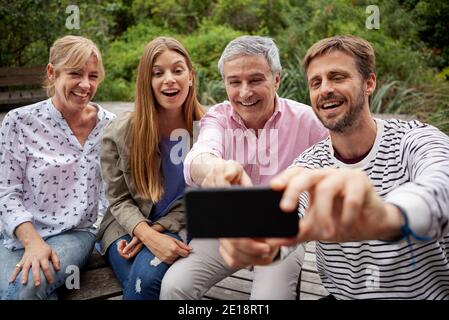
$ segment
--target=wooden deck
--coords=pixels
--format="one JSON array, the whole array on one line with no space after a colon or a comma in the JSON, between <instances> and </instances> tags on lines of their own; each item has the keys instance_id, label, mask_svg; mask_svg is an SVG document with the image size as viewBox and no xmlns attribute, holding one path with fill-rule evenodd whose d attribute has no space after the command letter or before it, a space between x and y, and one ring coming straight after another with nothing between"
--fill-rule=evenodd
<instances>
[{"instance_id":1,"label":"wooden deck","mask_svg":"<svg viewBox=\"0 0 449 320\"><path fill-rule=\"evenodd\" d=\"M66 300L92 300L96 299L103 300L110 299L114 300L122 298L122 290L118 281L102 256L95 251L81 275L80 289L68 290L64 288L61 291L61 297ZM250 270L241 270L218 283L207 292L204 299L225 300L248 300L249 298L252 284L253 274ZM315 300L328 294L326 290L322 285L316 270L315 249L314 243L309 243L306 248L305 260L301 276L300 295L299 300Z\"/></svg>"}]
</instances>

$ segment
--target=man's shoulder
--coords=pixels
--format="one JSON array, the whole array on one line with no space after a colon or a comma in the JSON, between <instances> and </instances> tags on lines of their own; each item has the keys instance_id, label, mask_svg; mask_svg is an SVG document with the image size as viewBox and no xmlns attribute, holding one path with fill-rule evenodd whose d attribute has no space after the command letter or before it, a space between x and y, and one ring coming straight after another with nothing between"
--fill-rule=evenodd
<instances>
[{"instance_id":1,"label":"man's shoulder","mask_svg":"<svg viewBox=\"0 0 449 320\"><path fill-rule=\"evenodd\" d=\"M293 162L292 166L302 166L308 168L320 168L324 166L322 162L328 162L332 157L330 153L330 149L329 146L330 142L329 137L311 146L299 155Z\"/></svg>"},{"instance_id":2,"label":"man's shoulder","mask_svg":"<svg viewBox=\"0 0 449 320\"><path fill-rule=\"evenodd\" d=\"M307 114L313 114L313 112L312 108L308 105L291 99L285 98L280 98L279 96L279 102L281 106L285 109L299 115L306 113Z\"/></svg>"},{"instance_id":3,"label":"man's shoulder","mask_svg":"<svg viewBox=\"0 0 449 320\"><path fill-rule=\"evenodd\" d=\"M232 107L229 101L224 101L224 102L216 104L208 108L205 114L201 120L201 123L204 124L205 122L216 121L222 124L223 125L224 124L231 118L232 114Z\"/></svg>"},{"instance_id":4,"label":"man's shoulder","mask_svg":"<svg viewBox=\"0 0 449 320\"><path fill-rule=\"evenodd\" d=\"M232 106L230 102L226 100L224 101L216 104L209 107L207 110L206 114L212 114L219 115L228 116L231 114Z\"/></svg>"},{"instance_id":5,"label":"man's shoulder","mask_svg":"<svg viewBox=\"0 0 449 320\"><path fill-rule=\"evenodd\" d=\"M432 126L425 123L419 122L421 121L415 120L407 121L399 119L388 119L384 120L380 120L383 121L384 130L385 134L391 136L393 135L403 137L411 135L415 135L421 129L426 129L424 130L433 129L437 129ZM380 121L378 120L378 119L375 120Z\"/></svg>"}]
</instances>

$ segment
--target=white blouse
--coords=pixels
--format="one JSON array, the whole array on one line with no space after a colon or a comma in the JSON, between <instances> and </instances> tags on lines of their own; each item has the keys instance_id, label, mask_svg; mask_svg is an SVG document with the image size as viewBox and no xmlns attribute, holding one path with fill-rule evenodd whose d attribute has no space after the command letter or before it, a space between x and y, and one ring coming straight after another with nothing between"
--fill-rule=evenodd
<instances>
[{"instance_id":1,"label":"white blouse","mask_svg":"<svg viewBox=\"0 0 449 320\"><path fill-rule=\"evenodd\" d=\"M53 102L49 99L44 101L10 111L6 116L0 129L0 213L1 231L4 237L4 245L11 250L24 248L14 234L15 228L25 222L32 222L35 228L44 239L72 229L94 232L93 224L96 220L99 208L105 200L100 168L99 153L103 128L116 116L95 104L91 104L98 108L97 123L82 147L60 112L54 107Z\"/></svg>"}]
</instances>

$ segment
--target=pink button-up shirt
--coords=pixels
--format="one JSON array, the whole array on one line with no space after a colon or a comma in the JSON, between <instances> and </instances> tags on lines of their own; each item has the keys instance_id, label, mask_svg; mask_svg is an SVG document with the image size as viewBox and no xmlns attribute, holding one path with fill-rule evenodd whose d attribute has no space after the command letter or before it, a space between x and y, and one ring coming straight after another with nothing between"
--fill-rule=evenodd
<instances>
[{"instance_id":1,"label":"pink button-up shirt","mask_svg":"<svg viewBox=\"0 0 449 320\"><path fill-rule=\"evenodd\" d=\"M198 139L186 157L184 163L184 177L188 185L195 185L190 174L190 166L193 159L202 153L209 153L226 160L234 160L240 163L255 185L267 185L273 176L287 168L305 150L328 136L328 132L319 121L310 107L292 100L276 97L276 104L275 111L265 124L263 129L259 129L257 136L254 130L247 128L241 118L228 101L216 105L210 108L200 122L200 131Z\"/></svg>"}]
</instances>

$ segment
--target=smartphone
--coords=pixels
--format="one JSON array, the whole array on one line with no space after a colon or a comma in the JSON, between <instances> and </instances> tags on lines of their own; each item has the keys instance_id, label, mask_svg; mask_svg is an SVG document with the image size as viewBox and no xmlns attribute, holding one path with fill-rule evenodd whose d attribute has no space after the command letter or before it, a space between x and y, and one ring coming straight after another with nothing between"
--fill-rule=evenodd
<instances>
[{"instance_id":1,"label":"smartphone","mask_svg":"<svg viewBox=\"0 0 449 320\"><path fill-rule=\"evenodd\" d=\"M190 237L197 238L242 237L292 237L298 234L298 216L297 209L288 213L281 210L279 206L283 191L275 191L268 187L249 187L234 186L226 188L187 188L184 195L187 218L187 228Z\"/></svg>"}]
</instances>

